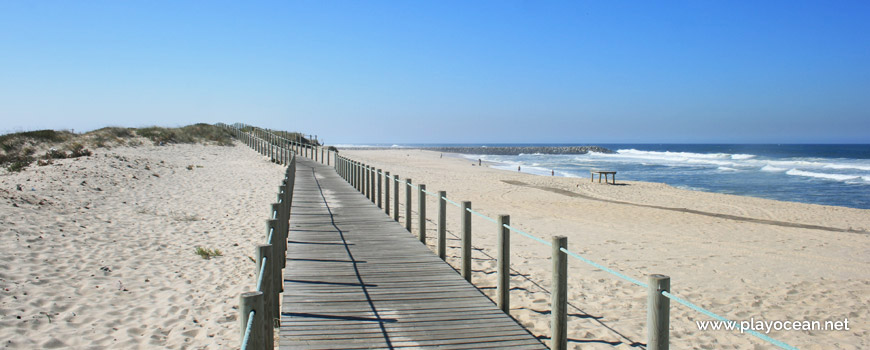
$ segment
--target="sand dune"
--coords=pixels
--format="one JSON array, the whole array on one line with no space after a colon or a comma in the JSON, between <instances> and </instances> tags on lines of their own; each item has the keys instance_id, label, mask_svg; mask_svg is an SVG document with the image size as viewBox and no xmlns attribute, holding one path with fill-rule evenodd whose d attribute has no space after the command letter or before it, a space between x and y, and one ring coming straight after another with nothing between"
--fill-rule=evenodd
<instances>
[{"instance_id":1,"label":"sand dune","mask_svg":"<svg viewBox=\"0 0 870 350\"><path fill-rule=\"evenodd\" d=\"M273 202L283 170L245 146L231 147L189 145L98 148L92 157L58 160L54 165L40 167L35 165L21 173L0 174L0 237L0 347L14 349L61 348L172 349L222 349L238 346L237 306L239 293L254 288L253 246L262 241L269 204ZM223 251L223 255L206 261L193 252L196 245Z\"/></svg>"}]
</instances>

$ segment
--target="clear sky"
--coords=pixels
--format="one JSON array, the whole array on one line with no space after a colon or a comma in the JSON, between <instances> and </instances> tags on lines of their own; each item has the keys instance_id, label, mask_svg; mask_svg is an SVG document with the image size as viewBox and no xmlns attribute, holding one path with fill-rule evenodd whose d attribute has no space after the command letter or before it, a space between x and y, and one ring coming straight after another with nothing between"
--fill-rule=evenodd
<instances>
[{"instance_id":1,"label":"clear sky","mask_svg":"<svg viewBox=\"0 0 870 350\"><path fill-rule=\"evenodd\" d=\"M515 142L548 143L672 143L870 143L870 1L376 1L45 1L0 1L0 132L47 128L83 131L106 126L174 126L200 122L236 122L316 134L329 143Z\"/></svg>"}]
</instances>

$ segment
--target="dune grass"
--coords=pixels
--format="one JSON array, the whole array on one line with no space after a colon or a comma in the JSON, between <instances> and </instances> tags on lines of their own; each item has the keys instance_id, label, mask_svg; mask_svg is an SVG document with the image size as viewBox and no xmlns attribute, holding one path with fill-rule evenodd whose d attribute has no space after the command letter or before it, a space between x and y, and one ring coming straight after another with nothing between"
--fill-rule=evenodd
<instances>
[{"instance_id":1,"label":"dune grass","mask_svg":"<svg viewBox=\"0 0 870 350\"><path fill-rule=\"evenodd\" d=\"M222 256L222 252L220 250L216 249L203 248L203 247L198 246L196 247L195 248L195 253L200 256L204 259L210 259L213 257Z\"/></svg>"},{"instance_id":2,"label":"dune grass","mask_svg":"<svg viewBox=\"0 0 870 350\"><path fill-rule=\"evenodd\" d=\"M151 127L139 128L107 127L80 134L62 130L38 130L0 135L0 166L5 167L8 171L15 172L24 170L36 160L40 160L39 165L49 165L53 159L73 158L92 155L88 148L99 148L128 145L135 146L142 144L142 138L149 140L156 145L183 143L191 144L195 143L233 146L232 134L226 130L210 124L200 123L177 128ZM36 154L43 151L42 155Z\"/></svg>"}]
</instances>

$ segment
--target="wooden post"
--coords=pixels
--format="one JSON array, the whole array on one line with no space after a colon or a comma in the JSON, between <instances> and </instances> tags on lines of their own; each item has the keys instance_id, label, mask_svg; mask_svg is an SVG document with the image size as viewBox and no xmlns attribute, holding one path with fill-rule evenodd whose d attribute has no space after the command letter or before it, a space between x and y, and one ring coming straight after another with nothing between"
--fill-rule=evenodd
<instances>
[{"instance_id":1,"label":"wooden post","mask_svg":"<svg viewBox=\"0 0 870 350\"><path fill-rule=\"evenodd\" d=\"M504 225L510 225L510 215L499 215L497 223L498 246L497 259L497 277L498 281L497 288L497 304L504 313L510 315L510 300L509 296L510 286L510 232Z\"/></svg>"},{"instance_id":2,"label":"wooden post","mask_svg":"<svg viewBox=\"0 0 870 350\"><path fill-rule=\"evenodd\" d=\"M383 172L380 168L375 170L375 175L377 178L377 187L376 191L377 203L378 208L382 208L382 176L379 174Z\"/></svg>"},{"instance_id":3,"label":"wooden post","mask_svg":"<svg viewBox=\"0 0 870 350\"><path fill-rule=\"evenodd\" d=\"M399 176L397 175L393 175L393 184L394 202L393 213L394 219L397 223L399 220L399 184Z\"/></svg>"},{"instance_id":4,"label":"wooden post","mask_svg":"<svg viewBox=\"0 0 870 350\"><path fill-rule=\"evenodd\" d=\"M369 166L367 165L360 169L363 171L361 178L362 180L361 188L362 186L362 192L366 197L367 199L369 196L368 189L368 185L369 179L368 181L369 173Z\"/></svg>"},{"instance_id":5,"label":"wooden post","mask_svg":"<svg viewBox=\"0 0 870 350\"><path fill-rule=\"evenodd\" d=\"M361 163L359 170L360 170L360 183L359 185L360 189L360 193L364 195L365 196L367 196L366 192L367 186L367 167L365 164Z\"/></svg>"},{"instance_id":6,"label":"wooden post","mask_svg":"<svg viewBox=\"0 0 870 350\"><path fill-rule=\"evenodd\" d=\"M268 267L266 268L270 270L269 276L272 284L272 290L274 295L274 299L270 299L270 296L267 295L265 300L270 303L266 306L271 308L272 315L280 315L280 310L278 294L280 293L283 287L282 269L279 256L280 238L279 226L277 220L272 219L267 221L267 234L274 229L272 238L273 239L266 244L271 246L271 254L269 257L270 262Z\"/></svg>"},{"instance_id":7,"label":"wooden post","mask_svg":"<svg viewBox=\"0 0 870 350\"><path fill-rule=\"evenodd\" d=\"M421 242L425 245L426 243L426 199L425 190L426 186L423 184L418 184L418 215L419 219L418 224L418 229L419 233L418 236Z\"/></svg>"},{"instance_id":8,"label":"wooden post","mask_svg":"<svg viewBox=\"0 0 870 350\"><path fill-rule=\"evenodd\" d=\"M372 176L372 166L367 166L366 169L366 183L365 185L367 193L367 197L368 197L370 201L375 202L374 195L374 193L372 189L372 184L375 179Z\"/></svg>"},{"instance_id":9,"label":"wooden post","mask_svg":"<svg viewBox=\"0 0 870 350\"><path fill-rule=\"evenodd\" d=\"M257 246L256 262L258 262L256 270L256 276L259 281L260 277L260 266L263 262L263 258L266 257L266 265L263 271L261 290L263 294L263 306L262 311L263 317L263 321L260 325L263 329L264 344L267 348L271 349L273 345L274 333L274 320L279 313L278 300L277 294L274 288L274 282L275 276L270 268L276 264L272 261L273 253L273 245L267 244Z\"/></svg>"},{"instance_id":10,"label":"wooden post","mask_svg":"<svg viewBox=\"0 0 870 350\"><path fill-rule=\"evenodd\" d=\"M370 172L370 199L372 203L376 203L376 188L375 183L376 185L376 179L377 175L376 170L373 165L372 167L371 165Z\"/></svg>"},{"instance_id":11,"label":"wooden post","mask_svg":"<svg viewBox=\"0 0 870 350\"><path fill-rule=\"evenodd\" d=\"M412 196L411 191L412 187L411 186L412 181L409 177L407 180L406 178L405 201L405 226L407 231L412 233L411 210Z\"/></svg>"},{"instance_id":12,"label":"wooden post","mask_svg":"<svg viewBox=\"0 0 870 350\"><path fill-rule=\"evenodd\" d=\"M275 236L270 244L275 244L275 249L277 253L275 256L279 266L283 268L286 264L286 258L285 254L286 250L286 244L287 240L285 236L289 225L287 219L285 219L283 205L283 200L282 203L272 203L272 210L278 213L275 225Z\"/></svg>"},{"instance_id":13,"label":"wooden post","mask_svg":"<svg viewBox=\"0 0 870 350\"><path fill-rule=\"evenodd\" d=\"M567 237L563 236L554 236L552 239L552 252L553 270L552 274L551 303L552 314L551 327L551 341L550 348L554 350L562 350L567 349L567 254L561 251L560 248L567 248Z\"/></svg>"},{"instance_id":14,"label":"wooden post","mask_svg":"<svg viewBox=\"0 0 870 350\"><path fill-rule=\"evenodd\" d=\"M446 261L446 197L446 191L438 191L438 200L439 204L437 232L438 236L438 247L437 249L439 258Z\"/></svg>"},{"instance_id":15,"label":"wooden post","mask_svg":"<svg viewBox=\"0 0 870 350\"><path fill-rule=\"evenodd\" d=\"M648 276L648 318L647 325L648 329L647 350L669 350L669 298L665 297L662 293L664 291L670 292L670 280L669 276L657 274L653 274Z\"/></svg>"},{"instance_id":16,"label":"wooden post","mask_svg":"<svg viewBox=\"0 0 870 350\"><path fill-rule=\"evenodd\" d=\"M391 181L390 172L384 172L384 181L386 186L384 188L384 208L385 212L388 217L390 216L390 187Z\"/></svg>"},{"instance_id":17,"label":"wooden post","mask_svg":"<svg viewBox=\"0 0 870 350\"><path fill-rule=\"evenodd\" d=\"M250 331L249 340L247 345L247 349L263 349L264 345L263 322L264 324L263 305L263 293L258 291L241 293L240 297L239 312L240 328L241 332L240 343L244 341L245 334L247 327L248 320L251 311L254 311L252 326ZM240 347L245 345L241 343Z\"/></svg>"},{"instance_id":18,"label":"wooden post","mask_svg":"<svg viewBox=\"0 0 870 350\"><path fill-rule=\"evenodd\" d=\"M471 212L469 211L471 208L471 201L463 201L461 207L462 213L461 220L461 253L462 261L461 274L468 282L472 282L471 267L471 240L472 236L471 229Z\"/></svg>"}]
</instances>

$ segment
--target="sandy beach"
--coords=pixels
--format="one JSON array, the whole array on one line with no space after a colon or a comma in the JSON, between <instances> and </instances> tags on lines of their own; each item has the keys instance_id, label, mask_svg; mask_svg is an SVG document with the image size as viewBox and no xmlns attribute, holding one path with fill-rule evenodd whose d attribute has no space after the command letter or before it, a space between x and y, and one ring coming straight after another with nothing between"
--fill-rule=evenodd
<instances>
[{"instance_id":1,"label":"sandy beach","mask_svg":"<svg viewBox=\"0 0 870 350\"><path fill-rule=\"evenodd\" d=\"M0 195L4 201L0 229L0 341L4 348L124 348L223 349L238 344L237 301L239 293L254 288L253 247L264 238L263 224L284 169L239 143L234 147L186 145L123 147L95 150L94 156L59 160L52 165L31 167L21 173L0 173ZM622 181L617 186L590 183L589 179L539 176L493 169L460 157L419 150L342 150L341 154L427 185L429 191L445 190L452 201L471 200L475 210L491 217L509 213L513 226L547 240L554 235L567 235L570 251L643 281L653 272L671 276L673 293L733 320L794 321L849 321L850 330L772 331L768 335L802 349L861 349L870 346L866 317L870 303L870 216L868 211L681 190L663 184ZM646 341L646 291L574 259L569 261L569 346L597 349L631 349ZM512 238L512 316L547 343L549 332L550 249L516 234ZM698 330L696 323L710 318L672 302L670 335L673 348L721 349L773 348L756 338L733 331ZM474 215L474 283L489 296L495 295L495 225ZM459 208L448 206L448 262L459 267ZM193 253L196 246L221 250L224 255L207 260ZM430 249L435 249L436 224L427 225ZM428 197L429 220L436 219L436 199Z\"/></svg>"},{"instance_id":2,"label":"sandy beach","mask_svg":"<svg viewBox=\"0 0 870 350\"><path fill-rule=\"evenodd\" d=\"M767 335L802 349L861 349L870 347L870 328L866 319L870 306L870 211L865 210L806 204L677 189L663 184L622 181L617 186L591 183L590 179L540 176L488 168L464 158L419 150L343 150L340 154L426 185L429 192L444 190L453 201L471 200L473 209L493 218L500 214L510 214L512 225L547 241L554 235L567 235L570 251L645 282L649 273L670 275L673 293L734 321L849 321L849 330L771 331ZM596 269L576 259L569 260L569 346L597 349L628 349L646 341L646 290ZM550 249L537 242L515 234L512 238L512 316L546 342L549 330ZM711 319L672 301L670 343L676 349L767 349L773 346L747 334L723 330L699 330L696 322ZM489 296L495 295L495 225L474 215L474 283ZM448 204L448 262L459 267L459 209ZM428 220L435 220L437 204L433 196L427 201ZM436 237L435 221L427 225L427 237ZM430 248L435 250L435 239L429 239Z\"/></svg>"},{"instance_id":3,"label":"sandy beach","mask_svg":"<svg viewBox=\"0 0 870 350\"><path fill-rule=\"evenodd\" d=\"M12 349L70 348L79 349L226 349L238 346L237 306L239 293L254 289L253 248L264 240L264 223L284 170L239 142L236 147L189 145L151 146L147 141L145 146L94 149L94 156L59 160L48 166L33 165L19 174L0 170L0 310L0 347ZM224 255L207 260L194 253L196 246L220 250Z\"/></svg>"}]
</instances>

